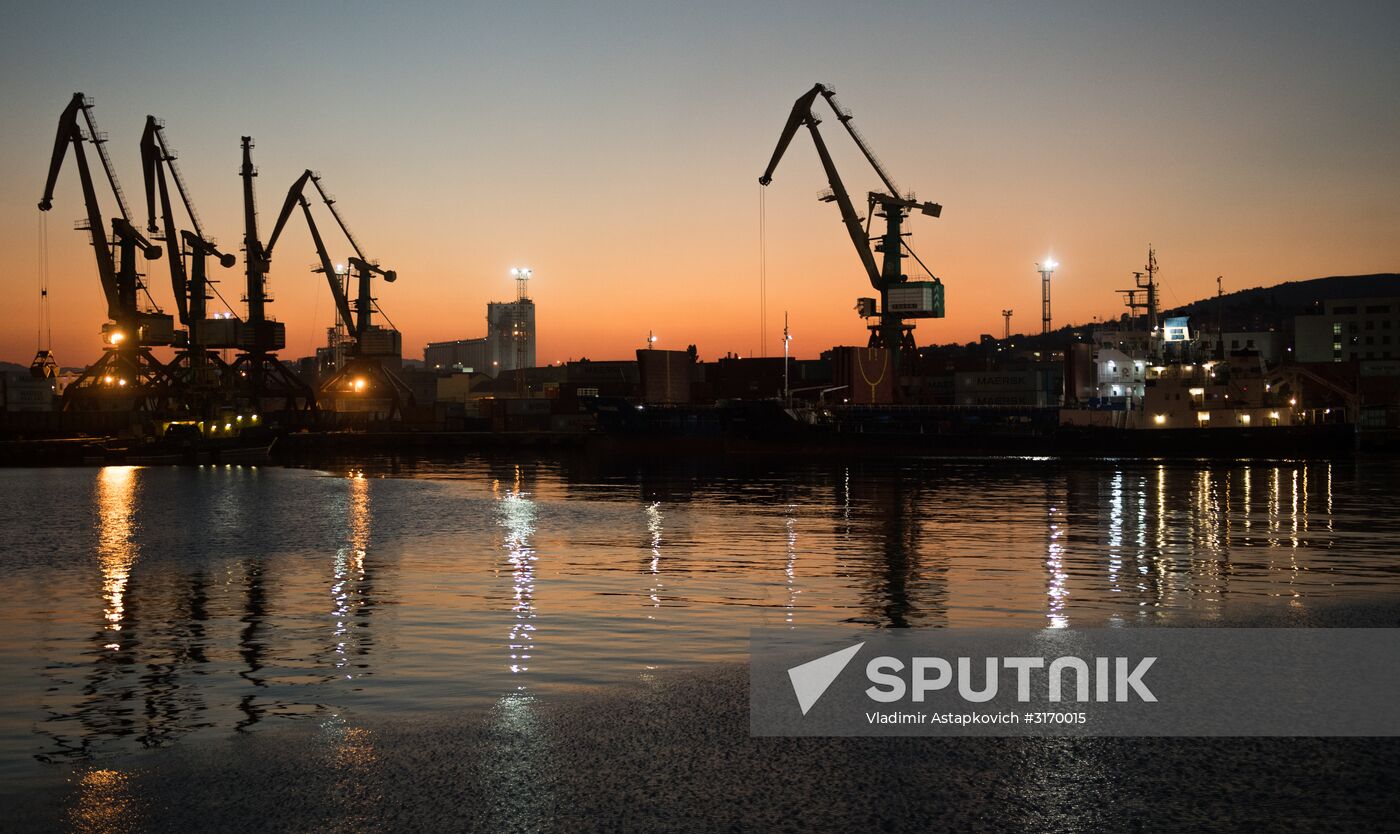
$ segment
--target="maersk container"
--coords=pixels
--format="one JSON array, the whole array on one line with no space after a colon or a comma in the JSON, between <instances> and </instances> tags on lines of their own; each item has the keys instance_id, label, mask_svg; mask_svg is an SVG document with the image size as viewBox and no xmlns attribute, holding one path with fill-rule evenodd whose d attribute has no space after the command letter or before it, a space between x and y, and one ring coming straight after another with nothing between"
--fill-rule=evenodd
<instances>
[{"instance_id":1,"label":"maersk container","mask_svg":"<svg viewBox=\"0 0 1400 834\"><path fill-rule=\"evenodd\" d=\"M941 318L945 315L944 290L940 280L931 281L912 281L891 286L887 292L887 312L894 313L906 318Z\"/></svg>"}]
</instances>

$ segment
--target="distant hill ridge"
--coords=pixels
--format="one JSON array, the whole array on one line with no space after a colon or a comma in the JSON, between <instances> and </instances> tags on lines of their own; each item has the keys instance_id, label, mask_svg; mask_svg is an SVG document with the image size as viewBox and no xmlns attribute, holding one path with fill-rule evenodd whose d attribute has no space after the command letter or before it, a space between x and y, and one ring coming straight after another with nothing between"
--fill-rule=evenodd
<instances>
[{"instance_id":1,"label":"distant hill ridge","mask_svg":"<svg viewBox=\"0 0 1400 834\"><path fill-rule=\"evenodd\" d=\"M1299 315L1315 310L1318 303L1327 300L1349 298L1400 296L1400 273L1381 273L1368 275L1335 276L1287 282L1269 287L1259 287L1226 293L1222 296L1202 299L1169 310L1166 314L1215 318L1222 307L1228 328L1233 321L1253 318L1257 311L1261 313L1266 311L1285 316Z\"/></svg>"},{"instance_id":2,"label":"distant hill ridge","mask_svg":"<svg viewBox=\"0 0 1400 834\"><path fill-rule=\"evenodd\" d=\"M1287 282L1267 287L1258 287L1225 293L1219 297L1212 296L1174 307L1163 307L1160 316L1189 316L1193 321L1193 329L1215 330L1218 320L1222 318L1226 331L1270 330L1280 328L1294 316L1320 311L1320 303L1331 299L1400 296L1400 273L1380 273L1368 275L1333 276ZM1113 326L1114 320L1102 322L1065 325L1047 334L1013 334L1018 347L1055 349L1062 345L1073 332L1082 332L1094 327Z\"/></svg>"}]
</instances>

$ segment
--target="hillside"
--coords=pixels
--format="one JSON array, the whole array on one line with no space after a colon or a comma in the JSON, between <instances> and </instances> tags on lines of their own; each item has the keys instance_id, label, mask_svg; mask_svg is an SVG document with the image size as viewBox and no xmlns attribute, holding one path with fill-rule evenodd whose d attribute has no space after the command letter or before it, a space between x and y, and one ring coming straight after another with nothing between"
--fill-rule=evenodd
<instances>
[{"instance_id":1,"label":"hillside","mask_svg":"<svg viewBox=\"0 0 1400 834\"><path fill-rule=\"evenodd\" d=\"M1357 276L1336 276L1288 282L1270 287L1260 287L1228 293L1219 298L1202 299L1167 311L1166 315L1185 315L1208 322L1212 327L1222 311L1226 329L1266 329L1269 324L1276 326L1285 319L1318 310L1321 302L1332 299L1383 296L1400 296L1400 273L1383 273Z\"/></svg>"},{"instance_id":2,"label":"hillside","mask_svg":"<svg viewBox=\"0 0 1400 834\"><path fill-rule=\"evenodd\" d=\"M1218 298L1210 297L1163 310L1161 316L1190 315L1196 328L1215 329L1217 318L1223 316L1225 330L1255 330L1284 329L1294 316L1319 310L1321 302L1332 299L1364 297L1400 296L1400 273L1382 273L1370 275L1334 276L1288 282L1268 287L1258 287L1226 293ZM1061 327L1048 334L1019 334L1012 337L1016 344L1034 349L1060 347L1076 333L1083 333L1096 325L1081 323Z\"/></svg>"}]
</instances>

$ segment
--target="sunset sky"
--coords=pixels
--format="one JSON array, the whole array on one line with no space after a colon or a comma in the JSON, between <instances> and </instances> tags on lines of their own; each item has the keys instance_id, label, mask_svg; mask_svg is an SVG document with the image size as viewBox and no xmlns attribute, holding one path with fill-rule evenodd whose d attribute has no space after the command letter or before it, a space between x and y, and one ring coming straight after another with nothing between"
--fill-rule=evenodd
<instances>
[{"instance_id":1,"label":"sunset sky","mask_svg":"<svg viewBox=\"0 0 1400 834\"><path fill-rule=\"evenodd\" d=\"M1013 330L1039 329L1039 259L1054 255L1056 323L1118 315L1122 288L1156 245L1166 306L1212 294L1219 274L1228 290L1327 275L1400 270L1400 3L852 3L833 4L667 3L365 4L28 4L10 9L0 29L0 231L10 295L0 312L0 359L27 363L35 350L41 194L58 116L74 90L92 95L136 221L145 226L138 143L147 113L164 118L207 231L233 252L242 244L238 137L254 136L262 233L267 236L287 188L304 168L318 169L368 253L399 273L398 283L379 286L380 303L404 334L405 357L421 357L424 342L484 335L485 302L513 297L510 266L534 268L539 360L625 358L655 330L662 348L697 344L701 355L780 353L783 310L790 311L798 357L866 339L852 302L870 291L834 206L814 199L826 183L809 138L799 134L767 192L768 345L759 344L759 177L795 98L818 80L833 86L901 187L944 205L943 218L913 218L913 246L946 285L948 318L919 325L919 343L964 341L1001 330L1000 309L1014 308ZM97 358L104 305L86 236L71 229L84 210L70 156L48 217L54 350L63 366ZM288 358L304 355L321 342L334 310L299 217L274 253L271 313L288 324ZM878 181L833 118L823 130L857 202ZM158 303L174 312L166 264L150 263L149 285ZM241 315L242 256L218 287ZM350 254L322 214L334 258ZM104 216L116 205L103 188Z\"/></svg>"}]
</instances>

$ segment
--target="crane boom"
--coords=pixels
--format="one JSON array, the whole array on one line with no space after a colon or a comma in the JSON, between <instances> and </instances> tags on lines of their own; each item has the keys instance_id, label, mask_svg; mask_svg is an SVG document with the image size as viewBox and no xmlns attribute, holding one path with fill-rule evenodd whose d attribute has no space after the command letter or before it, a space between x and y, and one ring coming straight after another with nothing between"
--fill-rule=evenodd
<instances>
[{"instance_id":1,"label":"crane boom","mask_svg":"<svg viewBox=\"0 0 1400 834\"><path fill-rule=\"evenodd\" d=\"M293 184L289 190L270 237L265 252L265 257L270 260L273 250L293 211L299 204L305 218L315 246L322 271L325 275L341 319L354 333L358 339L359 328L355 326L356 319L346 295L338 280L338 276L327 250L305 195L306 182L314 181L313 171L305 170Z\"/></svg>"},{"instance_id":2,"label":"crane boom","mask_svg":"<svg viewBox=\"0 0 1400 834\"><path fill-rule=\"evenodd\" d=\"M207 281L204 261L210 255L218 256L221 267L230 268L236 263L233 255L222 253L204 234L187 187L184 183L164 135L163 123L154 116L148 116L141 142L141 149L149 230L153 233L162 228L170 266L172 285L180 321L188 325L205 318L204 304ZM194 228L193 232L179 230L176 224L165 173L167 167L175 179L179 195ZM194 283L190 281L182 255L182 243L188 246L194 265ZM162 225L156 226L156 195L159 195Z\"/></svg>"},{"instance_id":3,"label":"crane boom","mask_svg":"<svg viewBox=\"0 0 1400 834\"><path fill-rule=\"evenodd\" d=\"M68 146L72 146L83 194L86 214L84 222L93 246L109 318L119 321L136 314L136 293L139 285L134 262L125 266L119 275L111 244L104 231L104 224L95 186L83 144L89 140L97 146L107 176L123 215L112 219L111 227L124 252L134 253L138 246L149 260L158 257L161 251L149 243L131 224L124 197L104 145L106 137L97 131L91 111L94 102L80 92L74 94L60 117L43 194L38 206L43 211L51 210L57 179L63 164ZM90 127L86 136L78 122L79 112L83 114Z\"/></svg>"},{"instance_id":4,"label":"crane boom","mask_svg":"<svg viewBox=\"0 0 1400 834\"><path fill-rule=\"evenodd\" d=\"M175 182L177 190L193 227L194 233L202 240L209 241L203 230L201 221L192 201L189 191L177 162L177 155L171 150L164 131L164 124L159 120L155 120L155 137L163 157L166 167L170 172Z\"/></svg>"},{"instance_id":5,"label":"crane boom","mask_svg":"<svg viewBox=\"0 0 1400 834\"><path fill-rule=\"evenodd\" d=\"M325 273L341 319L351 331L357 343L369 329L373 302L370 285L371 276L376 273L390 283L397 279L395 270L386 270L366 258L362 249L335 208L335 201L322 187L319 175L308 169L301 174L289 190L265 250L265 257L269 259L294 209L300 205L312 235L321 265L321 271ZM357 254L348 260L358 277L358 289L355 302L351 304L337 277L305 195L307 182L312 183Z\"/></svg>"},{"instance_id":6,"label":"crane boom","mask_svg":"<svg viewBox=\"0 0 1400 834\"><path fill-rule=\"evenodd\" d=\"M763 186L770 185L775 170L799 127L814 120L819 121L812 112L812 105L816 97L825 87L821 84L817 84L809 92L798 98L782 131L770 161L759 181Z\"/></svg>"},{"instance_id":7,"label":"crane boom","mask_svg":"<svg viewBox=\"0 0 1400 834\"><path fill-rule=\"evenodd\" d=\"M310 210L310 206L304 195L297 193L297 199L302 209L318 255L322 270L325 275L339 314L348 327L355 320L348 299L340 283L336 272ZM359 330L357 326L354 331L358 340Z\"/></svg>"},{"instance_id":8,"label":"crane boom","mask_svg":"<svg viewBox=\"0 0 1400 834\"><path fill-rule=\"evenodd\" d=\"M113 255L105 232L103 219L94 184L83 146L84 137L77 121L78 114L84 107L86 98L81 92L75 93L60 117L43 195L37 206L43 211L50 211L58 177L69 145L73 147L74 158L81 184L86 212L86 221L97 263L100 280L108 306L108 316L115 318L120 305Z\"/></svg>"},{"instance_id":9,"label":"crane boom","mask_svg":"<svg viewBox=\"0 0 1400 834\"><path fill-rule=\"evenodd\" d=\"M307 171L307 173L324 202L359 258L363 261L369 261L363 250L335 207L336 200L326 192L321 183L321 178L318 173Z\"/></svg>"},{"instance_id":10,"label":"crane boom","mask_svg":"<svg viewBox=\"0 0 1400 834\"><path fill-rule=\"evenodd\" d=\"M158 191L160 201L166 250L169 261L173 293L175 297L179 322L189 325L188 278L181 252L181 237L175 225L167 184L161 165L165 156L157 141L157 123L155 117L148 116L140 145L141 151L148 220L147 228L153 234L162 228L156 224L156 197Z\"/></svg>"},{"instance_id":11,"label":"crane boom","mask_svg":"<svg viewBox=\"0 0 1400 834\"><path fill-rule=\"evenodd\" d=\"M104 171L117 201L122 218L129 223L130 219L130 212L126 202L124 192L115 174L115 170L106 147L107 135L98 128L93 110L95 102L89 97L84 97L82 104L82 112L88 127L89 139L97 149Z\"/></svg>"},{"instance_id":12,"label":"crane boom","mask_svg":"<svg viewBox=\"0 0 1400 834\"><path fill-rule=\"evenodd\" d=\"M870 248L868 235L864 227L819 130L820 119L812 112L812 106L817 96L828 91L824 85L818 84L796 101L766 170L758 181L765 186L771 183L773 174L799 127L804 125L809 129L831 189L831 200L837 203L844 224L866 271L873 288L879 289L881 285L881 271Z\"/></svg>"},{"instance_id":13,"label":"crane boom","mask_svg":"<svg viewBox=\"0 0 1400 834\"><path fill-rule=\"evenodd\" d=\"M265 258L270 260L274 248L292 212L297 205L298 201L305 202L302 196L305 185L312 177L312 172L308 169L295 181L289 190L263 253Z\"/></svg>"},{"instance_id":14,"label":"crane boom","mask_svg":"<svg viewBox=\"0 0 1400 834\"><path fill-rule=\"evenodd\" d=\"M840 121L889 191L892 196L899 196L900 192L897 186L885 170L881 162L871 149L861 133L853 123L853 114L838 103L835 97L835 91L818 84L821 88L821 94L826 100Z\"/></svg>"}]
</instances>

